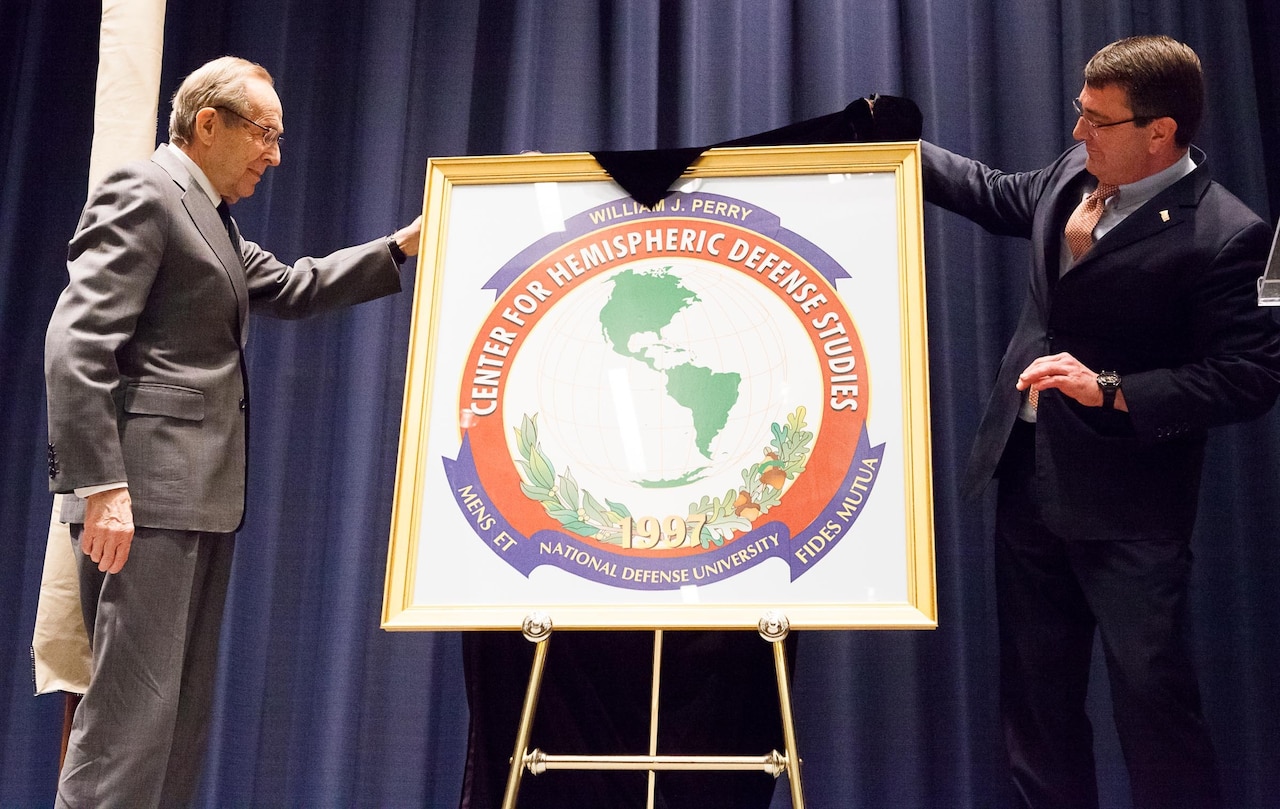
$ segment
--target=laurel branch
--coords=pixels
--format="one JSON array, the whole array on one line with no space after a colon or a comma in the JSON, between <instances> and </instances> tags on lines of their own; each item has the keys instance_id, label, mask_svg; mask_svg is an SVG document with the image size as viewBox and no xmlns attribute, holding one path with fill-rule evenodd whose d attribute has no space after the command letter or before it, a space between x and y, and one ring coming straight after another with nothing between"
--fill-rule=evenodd
<instances>
[{"instance_id":1,"label":"laurel branch","mask_svg":"<svg viewBox=\"0 0 1280 809\"><path fill-rule=\"evenodd\" d=\"M785 425L771 424L772 441L763 451L764 459L743 469L740 473L744 484L738 489L729 489L722 498L705 496L689 505L689 516L700 514L707 516L699 537L701 547L721 546L736 534L749 531L755 520L781 502L785 485L804 471L814 433L806 430L806 408L800 406L787 417ZM520 427L513 429L521 459L515 459L521 478L521 489L525 496L537 502L568 531L604 544L622 545L621 521L633 515L624 504L607 499L603 502L578 485L569 469L557 477L554 464L543 450L538 439L537 414L523 416Z\"/></svg>"}]
</instances>

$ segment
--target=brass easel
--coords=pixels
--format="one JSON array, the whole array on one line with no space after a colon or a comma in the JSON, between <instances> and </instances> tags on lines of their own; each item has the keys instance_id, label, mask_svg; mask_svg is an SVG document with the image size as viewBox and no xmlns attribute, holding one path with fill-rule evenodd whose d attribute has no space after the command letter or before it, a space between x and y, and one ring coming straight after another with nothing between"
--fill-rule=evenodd
<instances>
[{"instance_id":1,"label":"brass easel","mask_svg":"<svg viewBox=\"0 0 1280 809\"><path fill-rule=\"evenodd\" d=\"M654 655L652 678L649 753L644 756L583 756L549 755L538 749L528 749L552 628L551 618L543 613L534 613L526 617L522 625L522 634L536 647L501 809L515 809L519 787L525 770L536 776L553 769L570 770L649 770L647 809L654 807L657 770L730 771L763 771L776 777L787 772L793 809L804 809L800 770L783 640L789 635L789 620L779 613L769 612L760 619L757 628L763 639L772 644L786 754L774 750L763 756L723 756L705 755L665 756L656 754L663 629L655 630Z\"/></svg>"}]
</instances>

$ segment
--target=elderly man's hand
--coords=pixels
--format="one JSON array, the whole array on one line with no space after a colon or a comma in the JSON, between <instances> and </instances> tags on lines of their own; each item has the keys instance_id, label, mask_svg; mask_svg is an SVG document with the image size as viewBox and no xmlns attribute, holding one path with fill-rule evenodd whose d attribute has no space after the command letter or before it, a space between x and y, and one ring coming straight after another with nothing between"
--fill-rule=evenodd
<instances>
[{"instance_id":1,"label":"elderly man's hand","mask_svg":"<svg viewBox=\"0 0 1280 809\"><path fill-rule=\"evenodd\" d=\"M420 215L410 223L396 232L392 237L406 256L414 256L418 253L422 220L422 216Z\"/></svg>"},{"instance_id":2,"label":"elderly man's hand","mask_svg":"<svg viewBox=\"0 0 1280 809\"><path fill-rule=\"evenodd\" d=\"M131 499L127 488L117 488L91 495L86 500L85 523L80 539L82 551L96 563L100 571L111 573L119 573L127 560L134 534Z\"/></svg>"}]
</instances>

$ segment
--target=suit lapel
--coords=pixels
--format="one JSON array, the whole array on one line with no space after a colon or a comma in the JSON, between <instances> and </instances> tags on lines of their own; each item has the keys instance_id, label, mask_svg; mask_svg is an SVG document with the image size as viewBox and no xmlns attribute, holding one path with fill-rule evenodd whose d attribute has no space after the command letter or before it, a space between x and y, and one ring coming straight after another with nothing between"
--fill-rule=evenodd
<instances>
[{"instance_id":1,"label":"suit lapel","mask_svg":"<svg viewBox=\"0 0 1280 809\"><path fill-rule=\"evenodd\" d=\"M248 312L248 298L247 281L242 258L235 251L221 218L209 197L191 175L186 166L170 153L168 147L161 145L153 155L151 159L163 168L183 190L182 202L189 217L223 268L237 301L238 331L242 347L245 341Z\"/></svg>"},{"instance_id":2,"label":"suit lapel","mask_svg":"<svg viewBox=\"0 0 1280 809\"><path fill-rule=\"evenodd\" d=\"M221 217L203 190L197 186L187 189L182 201L188 213L209 246L213 250L222 266L232 287L237 301L238 329L243 347L248 311L248 294L245 270L241 257L234 251L227 231L223 226Z\"/></svg>"},{"instance_id":3,"label":"suit lapel","mask_svg":"<svg viewBox=\"0 0 1280 809\"><path fill-rule=\"evenodd\" d=\"M1069 165L1050 194L1052 208L1049 215L1044 221L1048 232L1044 233L1040 243L1041 277L1041 294L1037 294L1037 303L1047 323L1051 298L1060 276L1062 243L1065 224L1071 213L1079 203L1086 184L1090 176L1084 167L1084 151L1082 145L1077 145L1078 152L1073 156L1074 166Z\"/></svg>"},{"instance_id":4,"label":"suit lapel","mask_svg":"<svg viewBox=\"0 0 1280 809\"><path fill-rule=\"evenodd\" d=\"M1162 233L1185 222L1192 216L1210 181L1207 168L1204 164L1204 154L1197 151L1198 164L1196 169L1146 202L1098 240L1073 268L1073 272L1118 250L1142 240Z\"/></svg>"}]
</instances>

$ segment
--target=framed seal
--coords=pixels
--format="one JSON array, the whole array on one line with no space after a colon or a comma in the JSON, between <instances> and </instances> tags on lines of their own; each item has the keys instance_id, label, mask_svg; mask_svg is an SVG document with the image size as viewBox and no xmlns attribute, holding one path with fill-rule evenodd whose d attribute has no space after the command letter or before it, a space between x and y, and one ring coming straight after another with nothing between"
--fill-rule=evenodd
<instances>
[{"instance_id":1,"label":"framed seal","mask_svg":"<svg viewBox=\"0 0 1280 809\"><path fill-rule=\"evenodd\" d=\"M919 154L916 143L711 150L692 165L673 192L650 209L633 202L587 154L432 159L428 164L423 235L411 331L383 621L387 629L517 629L532 611L550 614L558 628L753 628L766 610L784 613L795 628L926 627L936 626Z\"/></svg>"}]
</instances>

